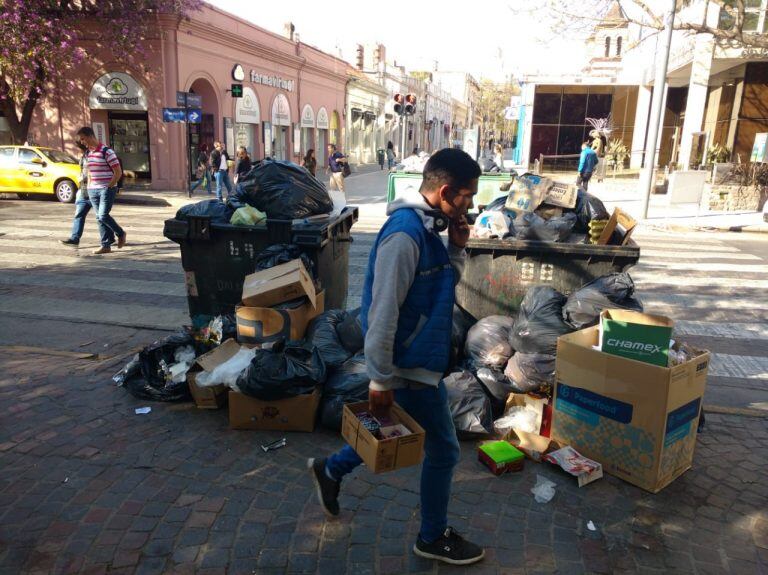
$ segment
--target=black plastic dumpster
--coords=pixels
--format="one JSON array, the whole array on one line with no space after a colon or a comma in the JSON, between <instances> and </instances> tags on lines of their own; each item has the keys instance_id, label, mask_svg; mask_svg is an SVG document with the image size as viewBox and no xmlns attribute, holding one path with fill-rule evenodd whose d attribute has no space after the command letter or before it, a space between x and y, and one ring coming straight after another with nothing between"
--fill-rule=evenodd
<instances>
[{"instance_id":1,"label":"black plastic dumpster","mask_svg":"<svg viewBox=\"0 0 768 575\"><path fill-rule=\"evenodd\" d=\"M208 218L190 218L186 221L171 219L165 221L164 230L165 237L179 244L186 278L189 312L195 326L206 324L213 316L225 313L234 313L235 306L240 303L244 278L255 270L255 256L270 245L284 243L297 244L313 262L322 288L326 291L325 300L326 309L344 309L348 290L349 249L351 240L351 228L358 218L358 207L346 207L338 218L309 223L294 223L290 221L273 220L254 226L238 226L227 224L211 224Z\"/></svg>"},{"instance_id":2,"label":"black plastic dumpster","mask_svg":"<svg viewBox=\"0 0 768 575\"><path fill-rule=\"evenodd\" d=\"M640 256L640 248L632 240L627 246L614 246L492 239L470 239L466 247L467 257L464 272L456 291L457 304L478 320L491 315L501 315L516 316L521 302L528 288L535 285L547 285L567 295L581 287L586 283L605 274L624 271L636 264Z\"/></svg>"}]
</instances>

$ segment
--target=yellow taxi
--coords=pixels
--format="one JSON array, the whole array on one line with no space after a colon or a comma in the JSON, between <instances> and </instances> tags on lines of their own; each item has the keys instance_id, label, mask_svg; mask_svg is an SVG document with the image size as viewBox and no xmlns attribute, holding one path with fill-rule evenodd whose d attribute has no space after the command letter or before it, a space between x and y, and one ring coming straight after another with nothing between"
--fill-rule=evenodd
<instances>
[{"instance_id":1,"label":"yellow taxi","mask_svg":"<svg viewBox=\"0 0 768 575\"><path fill-rule=\"evenodd\" d=\"M68 153L51 148L32 146L0 146L0 193L10 192L17 193L22 199L38 194L53 194L61 203L74 203L80 179L79 160Z\"/></svg>"}]
</instances>

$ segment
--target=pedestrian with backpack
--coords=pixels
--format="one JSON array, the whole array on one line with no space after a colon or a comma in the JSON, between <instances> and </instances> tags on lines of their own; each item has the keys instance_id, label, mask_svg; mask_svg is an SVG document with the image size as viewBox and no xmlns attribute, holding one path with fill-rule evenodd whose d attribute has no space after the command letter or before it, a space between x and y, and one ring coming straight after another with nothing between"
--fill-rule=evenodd
<instances>
[{"instance_id":1,"label":"pedestrian with backpack","mask_svg":"<svg viewBox=\"0 0 768 575\"><path fill-rule=\"evenodd\" d=\"M87 148L87 192L92 206L96 213L101 239L101 247L93 253L99 255L111 253L111 232L117 239L117 248L123 248L126 243L126 233L110 214L116 196L121 183L123 174L120 162L113 150L102 143L97 139L92 128L86 126L79 129L76 135L76 139Z\"/></svg>"}]
</instances>

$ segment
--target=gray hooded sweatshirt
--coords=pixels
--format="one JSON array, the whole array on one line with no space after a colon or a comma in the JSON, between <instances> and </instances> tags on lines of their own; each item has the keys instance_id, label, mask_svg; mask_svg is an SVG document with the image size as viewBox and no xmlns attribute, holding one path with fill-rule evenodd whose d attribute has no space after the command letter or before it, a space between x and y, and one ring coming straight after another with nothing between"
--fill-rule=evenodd
<instances>
[{"instance_id":1,"label":"gray hooded sweatshirt","mask_svg":"<svg viewBox=\"0 0 768 575\"><path fill-rule=\"evenodd\" d=\"M422 368L412 369L401 369L393 365L394 341L398 323L400 309L404 302L415 276L420 255L417 243L406 232L397 232L387 237L379 243L375 264L371 306L368 315L368 329L366 334L364 350L368 375L372 379L368 388L379 391L422 385L437 386L443 375ZM410 189L399 198L390 203L387 209L388 216L399 209L412 208L420 215L426 229L432 231L435 220L424 212L432 210L418 190ZM466 254L465 250L449 243L448 250L451 263L456 273L457 284L462 272Z\"/></svg>"}]
</instances>

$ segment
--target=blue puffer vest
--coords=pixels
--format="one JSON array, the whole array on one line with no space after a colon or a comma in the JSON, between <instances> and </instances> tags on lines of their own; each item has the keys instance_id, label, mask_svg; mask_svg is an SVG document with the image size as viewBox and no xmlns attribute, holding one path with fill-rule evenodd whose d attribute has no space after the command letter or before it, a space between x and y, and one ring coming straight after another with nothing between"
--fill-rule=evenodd
<instances>
[{"instance_id":1,"label":"blue puffer vest","mask_svg":"<svg viewBox=\"0 0 768 575\"><path fill-rule=\"evenodd\" d=\"M402 369L422 368L442 375L448 369L451 346L452 312L455 298L455 272L450 263L448 252L439 235L426 229L420 215L413 209L403 208L392 213L378 235L370 255L362 297L361 314L363 333L368 331L368 311L371 304L375 265L379 243L390 235L401 232L407 233L418 245L420 255L415 278L401 308L395 337L393 362L396 367Z\"/></svg>"}]
</instances>

